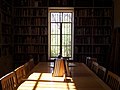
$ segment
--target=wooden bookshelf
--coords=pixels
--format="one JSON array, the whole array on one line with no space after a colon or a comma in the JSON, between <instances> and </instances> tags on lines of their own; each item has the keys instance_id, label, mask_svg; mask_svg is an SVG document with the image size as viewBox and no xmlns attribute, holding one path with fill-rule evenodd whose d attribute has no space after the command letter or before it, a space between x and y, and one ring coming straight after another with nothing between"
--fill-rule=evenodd
<instances>
[{"instance_id":1,"label":"wooden bookshelf","mask_svg":"<svg viewBox=\"0 0 120 90\"><path fill-rule=\"evenodd\" d=\"M12 39L12 4L8 2L5 0L1 0L1 46L2 44L1 48L2 46L1 51L2 52L1 55L4 56L8 56L12 54L10 51L11 51Z\"/></svg>"},{"instance_id":2,"label":"wooden bookshelf","mask_svg":"<svg viewBox=\"0 0 120 90\"><path fill-rule=\"evenodd\" d=\"M28 61L30 57L33 57L36 64L39 61L46 61L48 58L48 5L46 0L15 0L14 3L15 8L14 9L15 16L14 17L14 46L15 64L22 64Z\"/></svg>"},{"instance_id":3,"label":"wooden bookshelf","mask_svg":"<svg viewBox=\"0 0 120 90\"><path fill-rule=\"evenodd\" d=\"M108 54L108 52L111 46L111 32L113 27L112 26L112 16L113 18L112 11L112 7L77 7L76 6L74 14L75 13L74 19L75 19L74 23L75 27L75 45L74 51L75 55L74 54L75 60L79 60L81 62L85 62L86 57L92 57L97 58L99 63L102 64L106 62L106 58Z\"/></svg>"},{"instance_id":4,"label":"wooden bookshelf","mask_svg":"<svg viewBox=\"0 0 120 90\"><path fill-rule=\"evenodd\" d=\"M1 15L2 11L1 13L1 7L0 10L0 57L1 59L1 54L2 50L1 52L2 44L2 37L1 24L1 19L2 19ZM0 2L0 7L1 5L1 0Z\"/></svg>"},{"instance_id":5,"label":"wooden bookshelf","mask_svg":"<svg viewBox=\"0 0 120 90\"><path fill-rule=\"evenodd\" d=\"M0 0L0 68L2 68L0 71L0 76L5 74L12 70L13 68L13 63L12 52L13 54L12 45L12 33L13 29L12 31L13 23L12 25L13 20L11 19L13 19L12 12L13 9L12 0Z\"/></svg>"}]
</instances>

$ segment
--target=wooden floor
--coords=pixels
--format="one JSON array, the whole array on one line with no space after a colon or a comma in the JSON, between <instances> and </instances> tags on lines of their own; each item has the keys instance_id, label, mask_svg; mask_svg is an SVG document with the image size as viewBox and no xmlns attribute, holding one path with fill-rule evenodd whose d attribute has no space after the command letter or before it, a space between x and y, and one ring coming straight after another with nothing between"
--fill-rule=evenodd
<instances>
[{"instance_id":1,"label":"wooden floor","mask_svg":"<svg viewBox=\"0 0 120 90\"><path fill-rule=\"evenodd\" d=\"M106 85L101 79L99 79L88 67L87 68L85 64L81 63L69 63L69 68L71 72L71 77L73 81L74 85L74 88L70 89L71 88L65 89L60 89L60 88L56 90L112 90L107 86ZM33 73L49 73L49 76L53 71L54 63L52 62L42 62L38 63L30 73L30 74ZM46 79L49 78L48 79L51 77L45 77ZM19 90L24 90L22 89L16 89ZM53 86L50 86L47 88L51 87ZM52 90L52 89L53 88L49 89ZM39 89L34 89L37 90ZM51 80L50 82L52 82ZM44 90L43 88L42 90Z\"/></svg>"}]
</instances>

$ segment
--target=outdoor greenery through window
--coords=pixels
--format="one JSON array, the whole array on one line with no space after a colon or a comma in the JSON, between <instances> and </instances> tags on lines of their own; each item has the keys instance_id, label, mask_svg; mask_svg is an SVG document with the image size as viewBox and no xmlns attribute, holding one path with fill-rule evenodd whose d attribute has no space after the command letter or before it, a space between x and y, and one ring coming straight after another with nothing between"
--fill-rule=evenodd
<instances>
[{"instance_id":1,"label":"outdoor greenery through window","mask_svg":"<svg viewBox=\"0 0 120 90\"><path fill-rule=\"evenodd\" d=\"M70 57L71 59L72 53L72 12L58 12L60 13L55 12L51 12L50 15L51 20L50 21L50 34L51 32L50 39L50 54L51 58L55 58L58 54L60 54L64 57Z\"/></svg>"}]
</instances>

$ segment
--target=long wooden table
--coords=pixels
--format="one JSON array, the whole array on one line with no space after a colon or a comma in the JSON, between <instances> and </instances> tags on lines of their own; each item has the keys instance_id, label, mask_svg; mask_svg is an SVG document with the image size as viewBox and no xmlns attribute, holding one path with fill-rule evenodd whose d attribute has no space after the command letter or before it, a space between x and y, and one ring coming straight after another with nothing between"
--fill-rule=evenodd
<instances>
[{"instance_id":1,"label":"long wooden table","mask_svg":"<svg viewBox=\"0 0 120 90\"><path fill-rule=\"evenodd\" d=\"M51 90L111 90L106 84L91 71L85 64L81 63L70 63L69 69L70 69L72 77L71 75L71 77L67 77L70 81L64 81L64 79L65 77L54 77L52 76L53 68L53 64L52 64L49 62L42 62L38 63L32 70L31 73L27 79L19 86L17 90L48 90L46 89Z\"/></svg>"}]
</instances>

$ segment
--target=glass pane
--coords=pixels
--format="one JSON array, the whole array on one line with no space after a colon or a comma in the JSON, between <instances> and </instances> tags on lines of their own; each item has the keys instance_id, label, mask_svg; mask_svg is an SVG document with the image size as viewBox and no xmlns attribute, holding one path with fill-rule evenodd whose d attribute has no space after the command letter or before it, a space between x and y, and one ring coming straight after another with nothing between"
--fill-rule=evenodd
<instances>
[{"instance_id":1,"label":"glass pane","mask_svg":"<svg viewBox=\"0 0 120 90\"><path fill-rule=\"evenodd\" d=\"M71 45L71 35L62 35L62 45Z\"/></svg>"},{"instance_id":2,"label":"glass pane","mask_svg":"<svg viewBox=\"0 0 120 90\"><path fill-rule=\"evenodd\" d=\"M72 20L72 13L63 13L63 22L71 22Z\"/></svg>"},{"instance_id":3,"label":"glass pane","mask_svg":"<svg viewBox=\"0 0 120 90\"><path fill-rule=\"evenodd\" d=\"M60 46L51 46L51 57L56 57L60 52Z\"/></svg>"},{"instance_id":4,"label":"glass pane","mask_svg":"<svg viewBox=\"0 0 120 90\"><path fill-rule=\"evenodd\" d=\"M62 46L62 56L65 57L71 57L71 46Z\"/></svg>"},{"instance_id":5,"label":"glass pane","mask_svg":"<svg viewBox=\"0 0 120 90\"><path fill-rule=\"evenodd\" d=\"M71 23L62 23L62 34L71 34Z\"/></svg>"},{"instance_id":6,"label":"glass pane","mask_svg":"<svg viewBox=\"0 0 120 90\"><path fill-rule=\"evenodd\" d=\"M71 57L71 50L72 50L71 46L72 44L71 42L72 38L71 40L72 34L71 36L72 24L72 13L65 13L62 12L58 13L51 13L51 38L50 36L51 40L51 57L53 58L57 56L60 52L62 52L63 57ZM61 50L60 47L61 44L62 44L62 51L59 50ZM62 43L61 43L60 42L61 38L62 39ZM61 33L62 35L59 34ZM61 28L62 26L62 30ZM61 30L63 31L60 31Z\"/></svg>"},{"instance_id":7,"label":"glass pane","mask_svg":"<svg viewBox=\"0 0 120 90\"><path fill-rule=\"evenodd\" d=\"M62 22L62 13L51 13L51 22Z\"/></svg>"},{"instance_id":8,"label":"glass pane","mask_svg":"<svg viewBox=\"0 0 120 90\"><path fill-rule=\"evenodd\" d=\"M60 35L51 35L51 45L60 45Z\"/></svg>"},{"instance_id":9,"label":"glass pane","mask_svg":"<svg viewBox=\"0 0 120 90\"><path fill-rule=\"evenodd\" d=\"M51 34L60 34L60 23L51 23Z\"/></svg>"}]
</instances>

